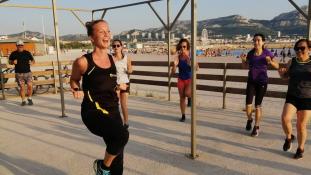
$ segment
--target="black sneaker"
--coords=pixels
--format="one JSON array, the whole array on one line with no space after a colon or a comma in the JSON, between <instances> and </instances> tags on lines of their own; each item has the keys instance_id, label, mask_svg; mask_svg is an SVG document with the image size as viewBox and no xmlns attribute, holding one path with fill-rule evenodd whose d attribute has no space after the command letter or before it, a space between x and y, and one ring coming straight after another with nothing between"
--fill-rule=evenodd
<instances>
[{"instance_id":1,"label":"black sneaker","mask_svg":"<svg viewBox=\"0 0 311 175\"><path fill-rule=\"evenodd\" d=\"M185 115L182 115L182 116L179 121L181 122L185 122Z\"/></svg>"},{"instance_id":2,"label":"black sneaker","mask_svg":"<svg viewBox=\"0 0 311 175\"><path fill-rule=\"evenodd\" d=\"M33 103L32 99L27 99L28 101L28 105L33 105Z\"/></svg>"},{"instance_id":3,"label":"black sneaker","mask_svg":"<svg viewBox=\"0 0 311 175\"><path fill-rule=\"evenodd\" d=\"M251 134L252 137L258 136L259 134L259 126L254 126L253 130Z\"/></svg>"},{"instance_id":4,"label":"black sneaker","mask_svg":"<svg viewBox=\"0 0 311 175\"><path fill-rule=\"evenodd\" d=\"M303 156L304 150L302 150L299 148L298 148L293 158L295 159L299 159L303 158Z\"/></svg>"},{"instance_id":5,"label":"black sneaker","mask_svg":"<svg viewBox=\"0 0 311 175\"><path fill-rule=\"evenodd\" d=\"M292 143L293 143L295 139L295 136L293 135L292 134L290 139L287 139L286 137L283 147L283 151L290 151L292 146L291 142Z\"/></svg>"},{"instance_id":6,"label":"black sneaker","mask_svg":"<svg viewBox=\"0 0 311 175\"><path fill-rule=\"evenodd\" d=\"M251 120L247 120L246 128L244 128L248 131L250 131L252 127L252 125L253 119L249 119Z\"/></svg>"},{"instance_id":7,"label":"black sneaker","mask_svg":"<svg viewBox=\"0 0 311 175\"><path fill-rule=\"evenodd\" d=\"M111 175L110 171L108 170L106 170L102 169L101 164L103 164L103 160L97 159L96 159L93 164L93 168L95 172L95 175Z\"/></svg>"},{"instance_id":8,"label":"black sneaker","mask_svg":"<svg viewBox=\"0 0 311 175\"><path fill-rule=\"evenodd\" d=\"M191 107L192 103L191 102L191 98L188 98L187 106L190 107Z\"/></svg>"},{"instance_id":9,"label":"black sneaker","mask_svg":"<svg viewBox=\"0 0 311 175\"><path fill-rule=\"evenodd\" d=\"M21 106L25 106L26 105L26 101L22 101Z\"/></svg>"}]
</instances>

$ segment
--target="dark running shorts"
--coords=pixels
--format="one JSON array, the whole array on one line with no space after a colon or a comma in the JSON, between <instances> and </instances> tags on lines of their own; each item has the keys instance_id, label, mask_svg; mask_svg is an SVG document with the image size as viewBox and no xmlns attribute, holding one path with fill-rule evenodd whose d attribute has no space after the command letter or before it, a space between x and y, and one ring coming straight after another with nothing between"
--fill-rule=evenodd
<instances>
[{"instance_id":1,"label":"dark running shorts","mask_svg":"<svg viewBox=\"0 0 311 175\"><path fill-rule=\"evenodd\" d=\"M297 111L304 110L311 110L311 98L298 98L294 96L290 95L287 94L286 98L286 102L284 103L289 103L296 107L297 109Z\"/></svg>"}]
</instances>

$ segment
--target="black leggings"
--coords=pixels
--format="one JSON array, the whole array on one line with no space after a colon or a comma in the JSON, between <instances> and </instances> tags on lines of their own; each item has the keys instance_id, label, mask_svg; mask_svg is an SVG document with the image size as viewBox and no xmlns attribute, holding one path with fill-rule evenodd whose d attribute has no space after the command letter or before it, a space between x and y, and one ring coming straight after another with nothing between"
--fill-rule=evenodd
<instances>
[{"instance_id":1,"label":"black leggings","mask_svg":"<svg viewBox=\"0 0 311 175\"><path fill-rule=\"evenodd\" d=\"M255 96L255 107L260 107L262 103L262 101L267 89L267 84L263 85L253 82L249 82L248 80L247 84L246 93L246 105L251 105L253 100L254 94Z\"/></svg>"},{"instance_id":2,"label":"black leggings","mask_svg":"<svg viewBox=\"0 0 311 175\"><path fill-rule=\"evenodd\" d=\"M89 131L98 136L102 137L105 142L106 146L106 151L110 154L117 156L112 163L110 168L112 175L121 175L123 172L123 156L124 148L128 141L129 137L129 133L127 129L123 125L122 119L120 115L119 108L117 107L110 109L106 109L110 114L104 114L99 110L95 109L93 103L84 101L81 106L82 110L81 111L82 119Z\"/></svg>"}]
</instances>

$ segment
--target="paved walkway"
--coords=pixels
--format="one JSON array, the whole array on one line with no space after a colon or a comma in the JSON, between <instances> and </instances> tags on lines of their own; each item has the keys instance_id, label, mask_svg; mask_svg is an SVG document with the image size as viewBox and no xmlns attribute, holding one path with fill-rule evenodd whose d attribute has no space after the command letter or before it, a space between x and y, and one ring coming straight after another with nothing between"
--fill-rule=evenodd
<instances>
[{"instance_id":1,"label":"paved walkway","mask_svg":"<svg viewBox=\"0 0 311 175\"><path fill-rule=\"evenodd\" d=\"M131 96L129 101L130 125L130 140L125 151L125 175L185 175L196 174L200 175L221 174L279 174L311 174L311 141L309 133L304 159L296 161L291 158L295 150L297 142L291 152L282 152L283 136L280 121L280 107L285 101L266 98L265 115L259 137L253 138L244 130L245 116L239 107L233 104L243 104L243 97L229 97L228 104L232 109L222 110L217 103L221 101L221 97L214 96L206 100L206 105L198 108L197 146L199 158L195 160L189 159L184 155L190 152L190 122L189 117L185 123L177 122L179 115L178 103L143 97L137 97ZM19 98L12 98L0 102L0 175L84 175L93 174L92 163L94 159L103 157L105 147L102 140L88 132L80 118L80 102L72 99L70 95L66 93L66 113L69 118L57 118L60 114L60 106L59 95L48 94L34 97L34 106L21 107Z\"/></svg>"}]
</instances>

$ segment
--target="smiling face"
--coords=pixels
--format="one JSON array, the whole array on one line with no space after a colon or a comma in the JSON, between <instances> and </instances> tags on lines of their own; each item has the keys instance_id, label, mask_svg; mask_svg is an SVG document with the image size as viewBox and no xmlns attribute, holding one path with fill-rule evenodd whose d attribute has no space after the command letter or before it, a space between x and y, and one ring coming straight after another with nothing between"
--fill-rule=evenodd
<instances>
[{"instance_id":1,"label":"smiling face","mask_svg":"<svg viewBox=\"0 0 311 175\"><path fill-rule=\"evenodd\" d=\"M295 48L294 48L298 59L299 58L308 58L309 56L309 52L310 48L309 48L307 43L305 42L307 41L303 41L299 42Z\"/></svg>"},{"instance_id":2,"label":"smiling face","mask_svg":"<svg viewBox=\"0 0 311 175\"><path fill-rule=\"evenodd\" d=\"M107 23L103 21L95 24L92 29L93 31L92 35L91 36L92 41L95 46L102 49L106 49L109 48L110 44L110 40L111 36L109 27Z\"/></svg>"},{"instance_id":3,"label":"smiling face","mask_svg":"<svg viewBox=\"0 0 311 175\"><path fill-rule=\"evenodd\" d=\"M253 39L254 48L257 50L262 49L264 44L264 41L263 41L261 36L255 36Z\"/></svg>"}]
</instances>

